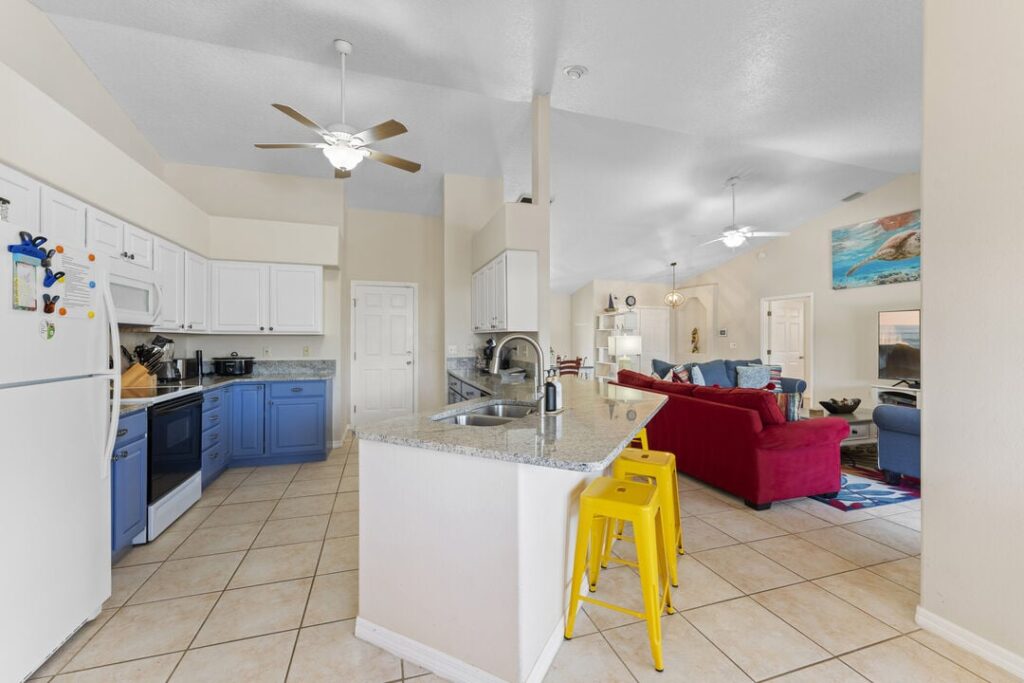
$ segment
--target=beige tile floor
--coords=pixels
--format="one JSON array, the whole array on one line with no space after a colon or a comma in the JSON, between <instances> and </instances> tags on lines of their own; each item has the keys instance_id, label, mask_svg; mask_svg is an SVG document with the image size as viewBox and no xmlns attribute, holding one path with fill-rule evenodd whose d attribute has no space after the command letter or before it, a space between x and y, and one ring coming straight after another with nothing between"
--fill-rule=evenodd
<instances>
[{"instance_id":1,"label":"beige tile floor","mask_svg":"<svg viewBox=\"0 0 1024 683\"><path fill-rule=\"evenodd\" d=\"M680 613L663 617L666 670L659 675L651 665L644 624L631 617L589 605L577 621L576 637L562 646L546 680L550 683L660 681L928 681L1010 681L1018 679L917 627L914 621L920 570L920 505L916 502L848 514L807 499L778 503L769 511L753 512L729 495L680 476L683 524L688 554L678 558L680 585L672 594ZM55 682L271 682L434 683L442 679L354 638L358 579L358 450L350 437L321 464L229 470L204 492L202 500L153 543L131 550L113 569L113 594L99 617L85 626L35 674L35 680ZM639 580L632 568L619 566L602 573L599 592L605 600L639 607ZM631 545L618 544L615 553L631 558Z\"/></svg>"}]
</instances>

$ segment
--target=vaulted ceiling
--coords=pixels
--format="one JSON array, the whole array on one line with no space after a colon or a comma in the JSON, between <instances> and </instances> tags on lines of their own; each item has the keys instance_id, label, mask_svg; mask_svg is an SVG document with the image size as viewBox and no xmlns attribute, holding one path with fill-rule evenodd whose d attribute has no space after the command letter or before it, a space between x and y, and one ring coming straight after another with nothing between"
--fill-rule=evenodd
<instances>
[{"instance_id":1,"label":"vaulted ceiling","mask_svg":"<svg viewBox=\"0 0 1024 683\"><path fill-rule=\"evenodd\" d=\"M354 207L439 214L443 173L504 176L508 200L530 190L529 102L534 92L552 93L552 286L566 292L593 278L664 279L667 261L679 260L681 277L708 269L735 254L720 245L697 247L730 222L726 177L740 175L738 219L765 229L786 230L827 209L849 193L872 189L920 166L921 4L919 0L659 0L626 3L614 0L345 0L173 0L126 3L120 0L36 0L162 156L169 161L322 177L331 171L319 154L306 151L257 151L254 141L309 141L306 131L268 106L283 101L325 125L339 120L338 58L330 41L343 36L356 46L349 63L348 122L361 127L396 117L411 131L376 147L424 163L416 176L368 162L348 182L347 198ZM571 63L589 67L586 78L570 81L560 70Z\"/></svg>"}]
</instances>

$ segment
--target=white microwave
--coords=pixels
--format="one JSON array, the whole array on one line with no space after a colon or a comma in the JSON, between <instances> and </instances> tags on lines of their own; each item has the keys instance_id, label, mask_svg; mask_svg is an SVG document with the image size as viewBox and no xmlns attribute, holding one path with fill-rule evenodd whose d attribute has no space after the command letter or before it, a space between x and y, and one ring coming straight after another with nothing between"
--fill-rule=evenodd
<instances>
[{"instance_id":1,"label":"white microwave","mask_svg":"<svg viewBox=\"0 0 1024 683\"><path fill-rule=\"evenodd\" d=\"M162 293L155 279L155 272L129 263L118 262L114 259L110 259L109 283L118 323L145 325L153 325L157 323L161 307Z\"/></svg>"}]
</instances>

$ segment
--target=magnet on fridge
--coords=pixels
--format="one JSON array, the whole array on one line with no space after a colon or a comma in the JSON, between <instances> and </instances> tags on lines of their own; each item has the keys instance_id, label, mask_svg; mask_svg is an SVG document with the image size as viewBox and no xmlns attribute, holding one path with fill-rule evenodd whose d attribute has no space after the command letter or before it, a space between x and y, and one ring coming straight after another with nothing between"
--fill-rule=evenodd
<instances>
[{"instance_id":1,"label":"magnet on fridge","mask_svg":"<svg viewBox=\"0 0 1024 683\"><path fill-rule=\"evenodd\" d=\"M66 274L62 271L58 271L55 273L49 268L47 268L44 275L43 286L47 288L52 286L62 278Z\"/></svg>"},{"instance_id":2,"label":"magnet on fridge","mask_svg":"<svg viewBox=\"0 0 1024 683\"><path fill-rule=\"evenodd\" d=\"M25 231L19 231L19 237L22 243L15 245L8 245L7 248L9 252L35 258L41 260L46 257L46 251L40 248L42 244L46 242L46 238L42 236L34 237L29 233Z\"/></svg>"},{"instance_id":3,"label":"magnet on fridge","mask_svg":"<svg viewBox=\"0 0 1024 683\"><path fill-rule=\"evenodd\" d=\"M95 312L90 310L87 314L88 319L94 319L95 317Z\"/></svg>"},{"instance_id":4,"label":"magnet on fridge","mask_svg":"<svg viewBox=\"0 0 1024 683\"><path fill-rule=\"evenodd\" d=\"M50 295L44 293L42 296L44 304L43 313L50 314L54 313L55 307L56 302L60 299L59 295L51 297Z\"/></svg>"},{"instance_id":5,"label":"magnet on fridge","mask_svg":"<svg viewBox=\"0 0 1024 683\"><path fill-rule=\"evenodd\" d=\"M88 286L92 289L96 287L96 285L95 281L89 281Z\"/></svg>"},{"instance_id":6,"label":"magnet on fridge","mask_svg":"<svg viewBox=\"0 0 1024 683\"><path fill-rule=\"evenodd\" d=\"M49 268L52 264L52 258L55 253L55 249L51 249L46 251L45 257L41 261L40 265Z\"/></svg>"},{"instance_id":7,"label":"magnet on fridge","mask_svg":"<svg viewBox=\"0 0 1024 683\"><path fill-rule=\"evenodd\" d=\"M67 308L61 307L58 311L59 315L62 316L66 316L67 312Z\"/></svg>"}]
</instances>

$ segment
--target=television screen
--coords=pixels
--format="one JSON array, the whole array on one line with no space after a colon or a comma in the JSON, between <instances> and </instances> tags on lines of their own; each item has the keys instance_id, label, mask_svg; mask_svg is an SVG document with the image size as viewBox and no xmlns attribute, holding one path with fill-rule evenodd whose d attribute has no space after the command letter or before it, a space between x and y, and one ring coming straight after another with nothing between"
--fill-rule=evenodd
<instances>
[{"instance_id":1,"label":"television screen","mask_svg":"<svg viewBox=\"0 0 1024 683\"><path fill-rule=\"evenodd\" d=\"M878 377L882 379L920 381L920 310L879 312Z\"/></svg>"}]
</instances>

